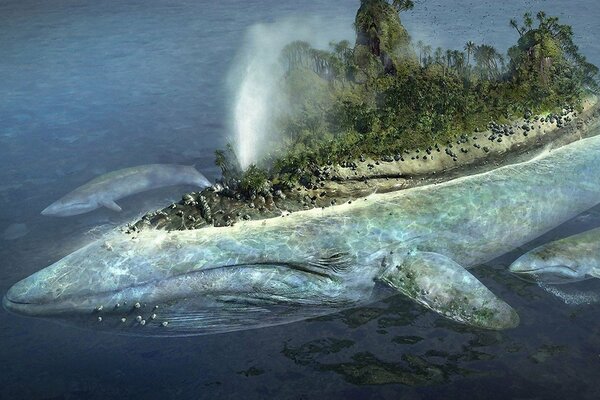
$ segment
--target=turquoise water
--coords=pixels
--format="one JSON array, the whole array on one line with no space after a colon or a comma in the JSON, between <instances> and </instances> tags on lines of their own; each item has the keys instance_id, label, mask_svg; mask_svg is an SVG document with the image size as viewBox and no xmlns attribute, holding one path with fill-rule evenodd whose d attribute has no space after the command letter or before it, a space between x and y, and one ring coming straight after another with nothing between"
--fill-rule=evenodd
<instances>
[{"instance_id":1,"label":"turquoise water","mask_svg":"<svg viewBox=\"0 0 600 400\"><path fill-rule=\"evenodd\" d=\"M174 201L182 188L145 193L122 201L122 215L105 210L66 219L40 217L39 211L65 193L101 173L128 166L158 162L194 163L212 180L218 175L212 164L214 150L224 145L229 129L231 96L226 76L244 41L244 34L253 24L274 22L292 15L321 15L334 33L352 36L351 25L358 1L275 2L271 1L171 2L154 0L115 2L59 1L2 1L0 9L0 234L14 226L0 241L0 292L4 293L13 283L68 254L107 229L126 222L145 211ZM370 306L314 320L266 329L195 338L167 339L128 338L80 330L0 312L1 359L0 398L58 399L63 398L314 398L399 398L412 399L457 398L599 398L597 365L600 359L598 305L568 305L536 286L507 275L504 268L525 249L519 249L473 272L492 290L519 311L522 326L506 332L486 332L454 325L397 296ZM574 26L577 43L592 62L600 65L600 46L596 29L600 22L600 9L595 1L513 1L500 5L490 2L462 1L423 1L402 18L414 38L445 46L460 47L468 40L493 42L502 49L517 38L508 26L508 18L542 8ZM528 247L599 224L598 210L592 210L549 233ZM599 291L598 283L589 280L576 289Z\"/></svg>"}]
</instances>

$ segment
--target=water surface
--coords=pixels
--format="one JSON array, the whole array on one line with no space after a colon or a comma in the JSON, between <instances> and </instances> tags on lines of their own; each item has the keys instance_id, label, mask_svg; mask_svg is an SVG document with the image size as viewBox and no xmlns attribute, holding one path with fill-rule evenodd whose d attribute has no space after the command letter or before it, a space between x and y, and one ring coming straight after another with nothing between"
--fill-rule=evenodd
<instances>
[{"instance_id":1,"label":"water surface","mask_svg":"<svg viewBox=\"0 0 600 400\"><path fill-rule=\"evenodd\" d=\"M65 219L43 217L38 213L57 198L99 174L128 166L160 162L193 163L212 180L219 174L213 166L213 152L224 145L230 132L232 94L228 87L228 74L247 32L254 24L276 22L289 17L324 18L323 32L352 38L351 24L359 1L198 1L134 0L97 2L69 0L54 1L6 0L0 2L0 232L11 229L0 241L0 290L2 294L15 282L68 254L104 231L177 199L185 187L148 192L120 201L125 212L118 214L105 210ZM599 208L577 218L529 245L473 271L477 276L521 314L521 327L506 332L488 332L459 326L444 320L400 297L319 319L271 328L212 336L170 339L123 337L85 331L0 312L0 399L204 398L288 398L435 399L439 398L490 399L516 398L527 399L599 398L600 329L598 305L568 305L540 288L508 275L505 269L524 249L600 224ZM518 36L507 24L510 18L541 9L574 26L576 42L591 61L600 66L600 8L594 0L557 1L517 0L506 2L421 0L415 10L401 17L413 37L446 47L461 48L467 40L492 43L504 51ZM584 282L577 290L600 290L597 282Z\"/></svg>"}]
</instances>

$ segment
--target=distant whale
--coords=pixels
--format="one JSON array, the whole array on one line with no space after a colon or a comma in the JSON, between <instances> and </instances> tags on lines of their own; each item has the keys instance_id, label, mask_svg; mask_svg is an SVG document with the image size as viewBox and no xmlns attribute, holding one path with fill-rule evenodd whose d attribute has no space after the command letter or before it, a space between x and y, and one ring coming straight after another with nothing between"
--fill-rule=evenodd
<instances>
[{"instance_id":1,"label":"distant whale","mask_svg":"<svg viewBox=\"0 0 600 400\"><path fill-rule=\"evenodd\" d=\"M121 208L115 201L130 195L161 187L183 184L193 185L202 188L208 187L212 184L199 172L192 166L187 166L171 164L149 164L122 169L102 175L81 186L50 205L41 212L42 215L61 216L61 217L82 214L96 209L103 206L114 211L121 211Z\"/></svg>"},{"instance_id":2,"label":"distant whale","mask_svg":"<svg viewBox=\"0 0 600 400\"><path fill-rule=\"evenodd\" d=\"M509 266L509 270L519 276L530 277L539 282L552 284L573 282L590 278L600 278L600 228L590 230L545 244L538 247L521 256Z\"/></svg>"}]
</instances>

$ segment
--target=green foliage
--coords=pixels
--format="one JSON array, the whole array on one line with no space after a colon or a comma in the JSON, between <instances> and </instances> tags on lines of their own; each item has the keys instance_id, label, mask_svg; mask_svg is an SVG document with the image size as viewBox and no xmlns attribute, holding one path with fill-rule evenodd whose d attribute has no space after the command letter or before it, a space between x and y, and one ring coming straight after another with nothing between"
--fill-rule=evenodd
<instances>
[{"instance_id":1,"label":"green foliage","mask_svg":"<svg viewBox=\"0 0 600 400\"><path fill-rule=\"evenodd\" d=\"M216 166L220 168L222 172L224 179L227 180L238 177L241 173L241 169L235 152L231 143L227 143L225 150L215 150L215 162Z\"/></svg>"},{"instance_id":2,"label":"green foliage","mask_svg":"<svg viewBox=\"0 0 600 400\"><path fill-rule=\"evenodd\" d=\"M256 166L257 165L251 164L243 173L240 182L240 190L245 196L249 198L255 195L263 194L268 192L270 187L269 186L267 178L267 171Z\"/></svg>"},{"instance_id":3,"label":"green foliage","mask_svg":"<svg viewBox=\"0 0 600 400\"><path fill-rule=\"evenodd\" d=\"M414 2L411 0L392 0L392 4L397 11L398 12L400 12L410 10L414 8Z\"/></svg>"},{"instance_id":4,"label":"green foliage","mask_svg":"<svg viewBox=\"0 0 600 400\"><path fill-rule=\"evenodd\" d=\"M539 25L533 29L533 20L530 13L525 13L523 26L519 27L516 20L511 20L511 24L518 32L520 36L517 45L510 48L508 53L510 58L510 76L515 82L530 86L530 96L539 102L552 102L551 98L560 98L566 96L568 90L572 97L579 97L585 88L598 90L598 68L587 62L586 58L579 53L578 47L574 44L572 28L567 25L560 25L558 17L547 17L544 12L539 12L536 16Z\"/></svg>"},{"instance_id":5,"label":"green foliage","mask_svg":"<svg viewBox=\"0 0 600 400\"><path fill-rule=\"evenodd\" d=\"M400 23L397 12L412 8L412 1L362 0L356 19L357 40L353 49L347 41L330 44L330 51L312 49L306 42L293 42L282 51L281 60L287 71L286 78L280 83L290 105L288 113L276 121L283 138L272 148L267 171L252 165L242 176L240 186L246 197L268 189L267 176L272 179L274 187L289 188L298 182L305 183L312 179L311 170L316 166L355 160L363 155L375 158L400 154L406 149L425 148L450 141L477 129L485 129L491 119L503 123L522 117L525 110L536 113L554 111L567 104L578 105L587 88L597 88L597 68L585 60L572 40L572 29L543 13L537 13L538 26L534 28L532 14L526 14L521 25L515 20L509 21L519 34L518 44L510 48L507 60L491 45L466 42L464 51L432 47L420 41L414 45L419 57L407 56L406 47L410 42L408 35ZM224 154L217 153L217 162L224 172L236 170Z\"/></svg>"},{"instance_id":6,"label":"green foliage","mask_svg":"<svg viewBox=\"0 0 600 400\"><path fill-rule=\"evenodd\" d=\"M355 19L355 27L357 38L354 50L355 54L354 62L368 78L384 72L393 75L402 59L414 57L410 45L410 38L406 30L402 25L398 15L399 11L412 8L414 4L410 1L403 0L395 1L391 4L384 0L362 0ZM382 70L373 67L374 63L378 63Z\"/></svg>"}]
</instances>

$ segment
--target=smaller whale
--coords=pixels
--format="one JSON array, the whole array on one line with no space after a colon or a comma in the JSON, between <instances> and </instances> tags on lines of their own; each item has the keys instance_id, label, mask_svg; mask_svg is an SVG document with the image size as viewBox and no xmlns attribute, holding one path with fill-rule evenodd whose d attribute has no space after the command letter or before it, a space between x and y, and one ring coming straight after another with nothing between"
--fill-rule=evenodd
<instances>
[{"instance_id":1,"label":"smaller whale","mask_svg":"<svg viewBox=\"0 0 600 400\"><path fill-rule=\"evenodd\" d=\"M593 277L600 278L600 227L585 232L547 243L532 250L520 257L510 265L509 270L519 276L532 279L538 282L549 284L566 283L588 279Z\"/></svg>"},{"instance_id":2,"label":"smaller whale","mask_svg":"<svg viewBox=\"0 0 600 400\"><path fill-rule=\"evenodd\" d=\"M114 201L134 194L157 188L183 184L206 188L212 184L193 166L187 166L172 164L149 164L117 170L100 176L79 187L45 208L41 213L42 215L63 217L77 215L89 212L103 206L114 211L121 211L121 207Z\"/></svg>"}]
</instances>

